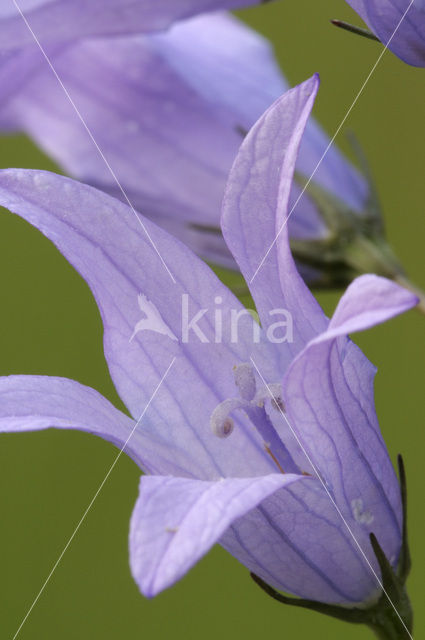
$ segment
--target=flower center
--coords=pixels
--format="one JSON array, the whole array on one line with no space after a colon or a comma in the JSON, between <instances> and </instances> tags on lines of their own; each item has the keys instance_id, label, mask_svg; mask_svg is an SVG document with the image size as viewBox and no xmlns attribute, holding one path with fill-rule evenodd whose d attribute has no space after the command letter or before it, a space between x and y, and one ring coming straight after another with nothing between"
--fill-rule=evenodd
<instances>
[{"instance_id":1,"label":"flower center","mask_svg":"<svg viewBox=\"0 0 425 640\"><path fill-rule=\"evenodd\" d=\"M282 391L280 383L274 383L258 388L253 370L249 363L242 363L234 368L235 383L239 392L239 397L226 399L216 407L211 416L210 421L212 431L217 437L226 438L234 431L234 420L229 416L236 411L242 411L249 419L263 440L263 447L273 460L280 472L299 473L299 469L295 464L288 450L275 429L265 408L265 403L269 401L273 409L280 412L284 412L284 406L281 395Z\"/></svg>"}]
</instances>

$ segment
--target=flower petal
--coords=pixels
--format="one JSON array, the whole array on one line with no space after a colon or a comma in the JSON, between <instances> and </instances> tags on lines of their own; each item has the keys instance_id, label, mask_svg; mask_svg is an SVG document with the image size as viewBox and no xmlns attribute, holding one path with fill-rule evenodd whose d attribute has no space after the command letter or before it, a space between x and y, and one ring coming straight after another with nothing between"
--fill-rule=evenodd
<instances>
[{"instance_id":1,"label":"flower petal","mask_svg":"<svg viewBox=\"0 0 425 640\"><path fill-rule=\"evenodd\" d=\"M358 331L364 330L381 323L414 307L419 301L416 295L388 279L374 275L366 274L355 279L340 300L329 324L326 334L318 338L317 342Z\"/></svg>"},{"instance_id":2,"label":"flower petal","mask_svg":"<svg viewBox=\"0 0 425 640\"><path fill-rule=\"evenodd\" d=\"M0 377L0 433L31 431L53 427L63 429L76 429L96 435L114 444L121 449L125 446L124 452L132 458L144 472L156 473L161 469L169 473L182 474L182 470L175 455L175 451L159 438L155 438L146 427L151 420L151 413L154 409L154 402L145 407L146 411L135 430L135 421L118 410L95 390L70 379L45 376L15 376ZM152 384L151 395L159 396L161 389Z\"/></svg>"},{"instance_id":3,"label":"flower petal","mask_svg":"<svg viewBox=\"0 0 425 640\"><path fill-rule=\"evenodd\" d=\"M212 482L171 477L146 476L141 478L140 494L131 519L130 538L130 561L133 575L143 594L152 597L178 580L215 544L231 524L281 487L288 485L303 477L294 475L271 474L266 476L253 478L227 478Z\"/></svg>"},{"instance_id":4,"label":"flower petal","mask_svg":"<svg viewBox=\"0 0 425 640\"><path fill-rule=\"evenodd\" d=\"M114 35L156 31L166 29L175 21L200 13L222 9L235 9L258 4L262 0L89 0L72 0L18 0L17 3L33 31L42 44L53 41L63 42L95 35ZM3 2L0 7L0 35L1 49L13 49L33 43L33 37L13 2Z\"/></svg>"},{"instance_id":5,"label":"flower petal","mask_svg":"<svg viewBox=\"0 0 425 640\"><path fill-rule=\"evenodd\" d=\"M273 471L273 463L261 446L246 419L239 417L231 445L223 451L221 442L210 430L210 416L218 404L237 391L234 381L233 366L248 360L253 348L253 320L247 312L238 320L236 340L232 340L232 312L243 312L243 307L207 266L179 242L122 203L99 191L66 178L45 172L20 170L0 171L0 203L25 218L50 238L87 281L97 299L105 327L104 347L110 371L118 391L136 420L143 412L155 387L171 364L172 368L155 400L143 429L145 434L172 451L173 470L164 465L156 469L157 474L173 473L178 466L181 474L208 479L224 476L251 476ZM217 338L216 310L222 311L223 336ZM263 358L269 361L269 349L264 349ZM199 334L189 324L198 318L194 324Z\"/></svg>"},{"instance_id":6,"label":"flower petal","mask_svg":"<svg viewBox=\"0 0 425 640\"><path fill-rule=\"evenodd\" d=\"M130 38L89 40L67 48L54 58L55 68L114 173L136 208L159 220L169 217L182 223L197 221L199 225L217 226L226 177L241 141L235 114L206 102L169 64L151 44L153 38L134 37ZM8 119L27 133L69 173L81 181L93 184L123 199L113 175L91 139L56 78L46 64L4 110Z\"/></svg>"},{"instance_id":7,"label":"flower petal","mask_svg":"<svg viewBox=\"0 0 425 640\"><path fill-rule=\"evenodd\" d=\"M70 379L44 376L9 376L0 378L0 432L15 432L39 430L54 427L62 429L77 429L97 435L121 448L126 442L134 427L134 421L117 409L95 390ZM125 450L141 467L146 468L142 461L141 455L145 438L143 433L135 432Z\"/></svg>"},{"instance_id":8,"label":"flower petal","mask_svg":"<svg viewBox=\"0 0 425 640\"><path fill-rule=\"evenodd\" d=\"M405 62L414 66L425 67L425 0L415 0L412 4L410 0L346 0L351 7L355 10L378 37L385 46L389 42L389 49ZM402 21L402 19L407 9L409 10Z\"/></svg>"},{"instance_id":9,"label":"flower petal","mask_svg":"<svg viewBox=\"0 0 425 640\"><path fill-rule=\"evenodd\" d=\"M219 231L220 210L226 179L244 133L286 87L267 41L228 14L208 14L178 24L164 35L86 40L61 49L51 60L55 69L113 171L135 207L158 222L204 257L223 265L235 267ZM26 132L69 173L81 181L95 185L117 197L123 198L115 179L73 108L63 89L38 51L23 51L12 61L5 60L0 69L6 80L0 99L2 120ZM5 98L15 94L17 83L20 90L13 101L5 106ZM33 67L42 60L42 69L35 75ZM202 231L202 227L216 227L218 232ZM25 76L25 84L17 80L17 73Z\"/></svg>"},{"instance_id":10,"label":"flower petal","mask_svg":"<svg viewBox=\"0 0 425 640\"><path fill-rule=\"evenodd\" d=\"M0 126L2 131L22 128L18 115L13 105L13 99L17 97L20 99L25 93L26 88L36 76L40 69L45 69L46 63L40 51L34 47L27 47L24 49L20 49L12 51L0 52ZM58 53L60 47L57 45L53 47L49 47L47 52L50 57ZM8 104L12 101L11 109L8 113Z\"/></svg>"},{"instance_id":11,"label":"flower petal","mask_svg":"<svg viewBox=\"0 0 425 640\"><path fill-rule=\"evenodd\" d=\"M210 104L222 110L224 106L236 116L238 126L247 132L270 105L290 87L278 67L270 42L232 16L223 14L210 15L200 16L175 26L169 32L151 37L150 41L156 49L190 86ZM334 144L328 149L329 138L311 117L303 137L297 161L297 171L309 177L326 149L326 156L315 173L315 181L353 208L360 211L364 205L368 190L366 183ZM297 208L298 226L305 217L310 236L318 233L322 226L309 210L306 197ZM292 203L297 195L292 194Z\"/></svg>"},{"instance_id":12,"label":"flower petal","mask_svg":"<svg viewBox=\"0 0 425 640\"><path fill-rule=\"evenodd\" d=\"M166 33L148 37L151 45L191 88L208 102L221 110L225 108L234 114L240 128L248 130L270 104L288 88L288 84L282 74L276 61L271 43L265 38L232 15L224 13L215 13L196 17L176 25Z\"/></svg>"},{"instance_id":13,"label":"flower petal","mask_svg":"<svg viewBox=\"0 0 425 640\"><path fill-rule=\"evenodd\" d=\"M301 142L295 169L307 178L313 175L313 182L317 184L343 202L361 216L365 211L370 193L367 181L347 159L333 142L329 148L330 139L314 118L310 117ZM308 189L298 201L298 194L291 193L290 210L297 203L289 222L290 235L292 235L296 222L300 218L312 219L308 214ZM309 236L317 235L317 231L310 229ZM325 229L325 224L321 221L321 226ZM321 228L316 221L316 227Z\"/></svg>"},{"instance_id":14,"label":"flower petal","mask_svg":"<svg viewBox=\"0 0 425 640\"><path fill-rule=\"evenodd\" d=\"M318 472L346 521L351 525L361 525L367 533L373 530L393 564L398 556L400 541L401 511L399 486L378 425L374 407L373 386L374 368L356 346L346 336L347 331L360 331L409 309L417 303L415 296L386 279L375 276L361 276L347 289L326 331L310 342L290 366L283 383L283 397L287 413L288 423L281 417L288 439L294 436L287 431L289 422L305 452L299 452L297 463L311 473Z\"/></svg>"},{"instance_id":15,"label":"flower petal","mask_svg":"<svg viewBox=\"0 0 425 640\"><path fill-rule=\"evenodd\" d=\"M278 67L269 42L229 14L218 13L198 16L181 22L164 34L86 40L70 45L58 45L49 53L53 66L133 205L183 241L199 255L222 266L235 268L235 264L219 232L219 216L227 176L244 135L275 99L287 89L287 84ZM98 187L119 198L123 197L113 177L57 80L39 51L27 47L9 60L6 55L0 67L0 127L25 130L68 173L81 181ZM360 213L368 193L366 184L338 150L332 145L315 175L315 181ZM312 201L306 193L298 204L289 224L290 234L299 238L322 238L326 230ZM328 137L311 118L303 137L297 164L299 173L309 177L328 144ZM292 207L301 189L293 183L290 201Z\"/></svg>"},{"instance_id":16,"label":"flower petal","mask_svg":"<svg viewBox=\"0 0 425 640\"><path fill-rule=\"evenodd\" d=\"M297 483L279 490L229 528L220 541L224 548L237 558L253 572L275 588L306 598L324 602L344 604L364 603L375 596L379 588L377 581L350 532L318 480L310 477L306 483ZM367 529L355 521L350 521L350 530L379 576L379 570L371 549Z\"/></svg>"},{"instance_id":17,"label":"flower petal","mask_svg":"<svg viewBox=\"0 0 425 640\"><path fill-rule=\"evenodd\" d=\"M287 360L318 332L323 331L327 323L325 316L298 273L290 251L287 226L288 202L298 148L318 87L318 77L314 76L309 80L287 92L277 100L251 130L241 147L229 177L223 205L222 226L224 237L238 264L249 286L258 310L264 328L274 323L269 311L285 307L292 315L294 327L294 342L288 346Z\"/></svg>"}]
</instances>

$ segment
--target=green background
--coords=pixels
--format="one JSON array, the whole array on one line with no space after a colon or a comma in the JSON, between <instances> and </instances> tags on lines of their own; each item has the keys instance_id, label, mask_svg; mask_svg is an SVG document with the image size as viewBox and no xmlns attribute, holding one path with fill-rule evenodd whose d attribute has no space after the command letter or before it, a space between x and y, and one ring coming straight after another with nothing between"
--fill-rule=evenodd
<instances>
[{"instance_id":1,"label":"green background","mask_svg":"<svg viewBox=\"0 0 425 640\"><path fill-rule=\"evenodd\" d=\"M316 614L286 608L269 599L251 582L246 569L220 548L214 548L180 583L150 602L139 594L128 569L127 535L130 515L137 493L139 472L135 465L123 455L18 637L24 640L142 638L166 639L253 638L371 638L369 630L326 619ZM0 585L1 637L11 639L116 455L116 449L101 440L81 433L52 431L0 437L1 576ZM23 373L67 376L94 387L120 406L103 357L101 319L87 286L47 240L22 220L3 212L0 217L0 263L1 287L0 374ZM423 114L425 101L424 70L408 67L387 51L337 139L345 150L344 130L354 129L370 158L386 217L389 238L413 280L425 287L423 260L424 225L423 218L425 150L423 131ZM380 423L393 460L398 452L403 452L408 472L410 537L414 563L408 587L416 610L416 639L423 637L425 614L422 602L425 570L423 497L424 491L424 392L423 375L425 318L415 311L354 338L380 370L376 380L376 403ZM239 12L240 16L272 40L283 69L294 85L319 70L322 82L314 113L332 135L380 53L380 45L332 28L328 19L335 17L360 22L342 0L301 0L278 2ZM53 168L52 164L23 136L1 139L0 166ZM337 302L337 293L318 296L329 313Z\"/></svg>"}]
</instances>

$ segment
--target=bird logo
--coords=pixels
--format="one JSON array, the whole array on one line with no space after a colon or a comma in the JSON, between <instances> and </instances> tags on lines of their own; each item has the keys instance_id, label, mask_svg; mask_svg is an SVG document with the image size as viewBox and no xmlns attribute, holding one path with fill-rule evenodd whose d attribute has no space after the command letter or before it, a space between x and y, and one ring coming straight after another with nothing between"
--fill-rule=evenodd
<instances>
[{"instance_id":1,"label":"bird logo","mask_svg":"<svg viewBox=\"0 0 425 640\"><path fill-rule=\"evenodd\" d=\"M146 317L142 318L136 325L129 341L130 343L139 332L148 330L165 335L175 341L179 340L164 321L155 305L150 301L148 299L144 294L140 293L138 296L138 305L140 309L145 315Z\"/></svg>"}]
</instances>

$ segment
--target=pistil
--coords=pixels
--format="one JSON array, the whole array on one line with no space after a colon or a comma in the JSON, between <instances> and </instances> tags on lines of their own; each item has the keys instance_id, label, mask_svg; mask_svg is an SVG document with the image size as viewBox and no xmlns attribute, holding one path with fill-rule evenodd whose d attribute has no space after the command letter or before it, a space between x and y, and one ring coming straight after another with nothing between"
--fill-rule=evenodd
<instances>
[{"instance_id":1,"label":"pistil","mask_svg":"<svg viewBox=\"0 0 425 640\"><path fill-rule=\"evenodd\" d=\"M234 423L229 414L238 411L243 411L262 438L264 449L272 459L281 473L301 473L274 427L265 409L265 403L269 398L275 407L283 408L280 385L274 383L258 391L254 374L249 364L244 363L234 368L235 382L240 394L240 398L230 398L220 403L212 413L210 422L212 431L217 437L226 438L232 434Z\"/></svg>"}]
</instances>

